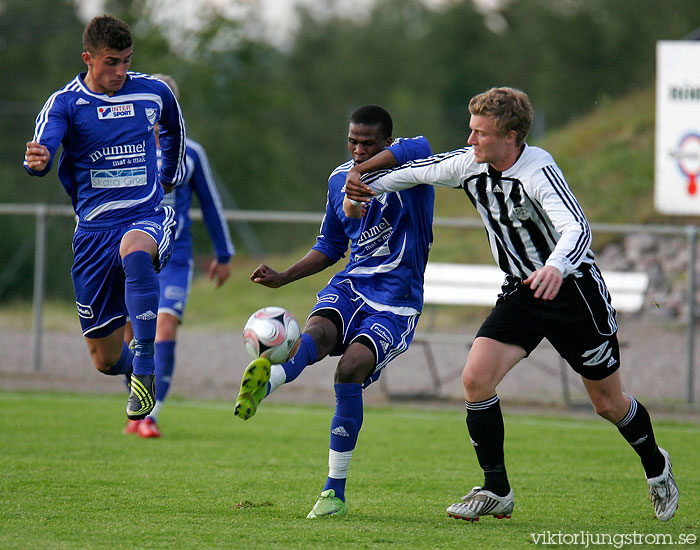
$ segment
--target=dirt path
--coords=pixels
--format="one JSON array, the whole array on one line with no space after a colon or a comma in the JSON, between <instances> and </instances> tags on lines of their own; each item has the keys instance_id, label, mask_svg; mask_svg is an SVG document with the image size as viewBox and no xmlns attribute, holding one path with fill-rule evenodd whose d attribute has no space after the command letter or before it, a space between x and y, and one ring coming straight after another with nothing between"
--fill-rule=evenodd
<instances>
[{"instance_id":1,"label":"dirt path","mask_svg":"<svg viewBox=\"0 0 700 550\"><path fill-rule=\"evenodd\" d=\"M657 320L623 319L619 334L622 345L623 380L625 389L653 409L690 413L690 417L698 417L699 412L688 411L686 405L688 382L686 359L687 344L685 326ZM91 364L84 341L78 332L45 332L43 340L43 363L40 371L34 372L32 364L32 335L24 331L1 329L0 334L0 389L36 389L106 393L124 392L122 381L100 375ZM240 379L249 359L243 347L239 329L230 333L195 330L184 325L181 330L177 351L177 366L172 388L172 394L199 399L234 399ZM499 395L505 406L534 405L557 409L564 404L562 377L557 355L545 342L533 355L516 366L499 387ZM365 402L375 404L404 401L412 394L435 393L435 384L428 371L424 346L414 344L410 350L392 362L376 385L365 392ZM336 359L328 358L306 370L296 381L273 394L269 399L281 402L305 402L334 404L333 375ZM458 406L463 399L460 375L467 353L466 345L432 346L441 382L438 399L419 401L425 404ZM588 403L581 382L568 367L564 370L572 401L579 404ZM700 401L700 374L696 367L695 384L695 404Z\"/></svg>"}]
</instances>

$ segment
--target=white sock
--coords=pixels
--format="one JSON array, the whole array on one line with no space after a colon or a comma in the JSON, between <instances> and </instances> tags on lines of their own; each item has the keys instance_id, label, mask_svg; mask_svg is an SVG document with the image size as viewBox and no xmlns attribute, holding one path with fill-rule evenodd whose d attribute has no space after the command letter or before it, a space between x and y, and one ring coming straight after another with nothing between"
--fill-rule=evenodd
<instances>
[{"instance_id":1,"label":"white sock","mask_svg":"<svg viewBox=\"0 0 700 550\"><path fill-rule=\"evenodd\" d=\"M280 364L271 364L271 371L269 383L270 383L270 387L268 395L285 383L286 379L286 374L283 368Z\"/></svg>"},{"instance_id":2,"label":"white sock","mask_svg":"<svg viewBox=\"0 0 700 550\"><path fill-rule=\"evenodd\" d=\"M161 409L163 405L163 401L159 400L156 400L155 406L148 416L152 418L153 420L157 422L157 418Z\"/></svg>"},{"instance_id":3,"label":"white sock","mask_svg":"<svg viewBox=\"0 0 700 550\"><path fill-rule=\"evenodd\" d=\"M339 452L329 448L329 472L328 477L336 479L343 479L347 478L349 467L353 452L353 450L343 452Z\"/></svg>"}]
</instances>

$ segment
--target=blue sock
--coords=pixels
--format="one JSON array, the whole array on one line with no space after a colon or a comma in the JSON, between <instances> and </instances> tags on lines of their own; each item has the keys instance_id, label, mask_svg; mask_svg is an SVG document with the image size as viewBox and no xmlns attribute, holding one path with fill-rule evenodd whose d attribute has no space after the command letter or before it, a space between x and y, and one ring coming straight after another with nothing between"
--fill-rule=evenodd
<instances>
[{"instance_id":1,"label":"blue sock","mask_svg":"<svg viewBox=\"0 0 700 550\"><path fill-rule=\"evenodd\" d=\"M306 367L317 361L317 347L315 342L311 336L307 334L302 334L299 347L293 358L289 361L281 365L273 365L272 377L268 383L266 396L283 384L289 383L297 378ZM279 366L284 372L284 381L281 376L277 377L277 370Z\"/></svg>"},{"instance_id":2,"label":"blue sock","mask_svg":"<svg viewBox=\"0 0 700 550\"><path fill-rule=\"evenodd\" d=\"M359 435L363 420L362 384L356 383L349 383L347 384L335 384L336 404L335 413L331 423L329 462L329 474L322 490L334 489L336 497L345 500L345 487L349 463Z\"/></svg>"},{"instance_id":3,"label":"blue sock","mask_svg":"<svg viewBox=\"0 0 700 550\"><path fill-rule=\"evenodd\" d=\"M125 285L125 301L132 325L136 343L135 354L133 361L133 374L141 375L154 374L155 366L153 355L159 297L159 285L150 254L144 251L136 251L125 256L122 260L122 264L126 278Z\"/></svg>"},{"instance_id":4,"label":"blue sock","mask_svg":"<svg viewBox=\"0 0 700 550\"><path fill-rule=\"evenodd\" d=\"M132 369L133 352L129 348L125 341L123 344L121 354L118 362L107 371L103 373L112 376L123 374L127 375L131 373Z\"/></svg>"},{"instance_id":5,"label":"blue sock","mask_svg":"<svg viewBox=\"0 0 700 550\"><path fill-rule=\"evenodd\" d=\"M305 368L317 361L317 347L315 342L309 334L302 334L299 347L293 358L289 361L281 365L285 372L286 376L285 383L289 383L298 377Z\"/></svg>"},{"instance_id":6,"label":"blue sock","mask_svg":"<svg viewBox=\"0 0 700 550\"><path fill-rule=\"evenodd\" d=\"M169 390L175 365L175 341L164 341L155 343L155 362L156 386L156 401L164 401Z\"/></svg>"}]
</instances>

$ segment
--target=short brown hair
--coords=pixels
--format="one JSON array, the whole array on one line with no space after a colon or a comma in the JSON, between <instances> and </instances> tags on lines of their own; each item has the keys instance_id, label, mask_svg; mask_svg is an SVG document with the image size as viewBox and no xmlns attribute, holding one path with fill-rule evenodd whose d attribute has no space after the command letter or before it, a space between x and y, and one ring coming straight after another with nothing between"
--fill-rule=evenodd
<instances>
[{"instance_id":1,"label":"short brown hair","mask_svg":"<svg viewBox=\"0 0 700 550\"><path fill-rule=\"evenodd\" d=\"M84 51L94 54L103 49L110 49L121 51L126 49L133 45L133 39L128 25L119 19L110 15L95 16L88 24L85 29L82 39Z\"/></svg>"},{"instance_id":2,"label":"short brown hair","mask_svg":"<svg viewBox=\"0 0 700 550\"><path fill-rule=\"evenodd\" d=\"M518 145L524 143L532 125L534 114L532 106L526 93L520 90L508 87L499 87L490 89L473 97L469 103L469 114L488 116L493 118L499 131L504 135L512 130L516 131L516 140Z\"/></svg>"}]
</instances>

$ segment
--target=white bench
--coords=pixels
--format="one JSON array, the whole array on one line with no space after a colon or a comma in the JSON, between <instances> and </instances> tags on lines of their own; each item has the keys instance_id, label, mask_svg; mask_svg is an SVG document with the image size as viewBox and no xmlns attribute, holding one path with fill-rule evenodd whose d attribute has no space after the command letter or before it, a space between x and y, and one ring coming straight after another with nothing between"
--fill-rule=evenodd
<instances>
[{"instance_id":1,"label":"white bench","mask_svg":"<svg viewBox=\"0 0 700 550\"><path fill-rule=\"evenodd\" d=\"M498 267L490 265L471 265L429 262L425 270L424 301L426 305L470 305L493 306L504 280L505 275ZM618 312L637 312L641 310L649 281L647 273L608 271L602 274L610 292L613 305Z\"/></svg>"},{"instance_id":2,"label":"white bench","mask_svg":"<svg viewBox=\"0 0 700 550\"><path fill-rule=\"evenodd\" d=\"M425 273L424 292L424 314L429 313L428 317L435 315L435 306L442 305L475 306L485 306L492 307L495 303L505 277L504 273L494 265L475 265L428 262ZM638 312L643 308L645 294L650 280L646 273L635 272L603 271L603 277L611 295L613 305L618 312ZM472 344L461 334L438 333L432 331L432 320L427 318L428 330L417 331L412 342L422 345L426 356L426 363L433 385L433 393L419 396L403 396L393 395L385 388L385 393L390 397L426 397L439 395L444 379L439 376L431 346L433 344L443 345L447 344L464 345L467 351ZM561 372L565 403L570 404L565 373ZM560 360L560 369L566 368Z\"/></svg>"}]
</instances>

